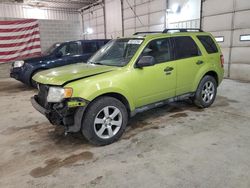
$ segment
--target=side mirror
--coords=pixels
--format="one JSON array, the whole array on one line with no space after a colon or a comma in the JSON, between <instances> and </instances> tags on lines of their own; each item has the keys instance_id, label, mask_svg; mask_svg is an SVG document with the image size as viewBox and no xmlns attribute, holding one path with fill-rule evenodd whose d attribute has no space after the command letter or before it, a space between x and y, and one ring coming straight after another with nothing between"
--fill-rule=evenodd
<instances>
[{"instance_id":1,"label":"side mirror","mask_svg":"<svg viewBox=\"0 0 250 188\"><path fill-rule=\"evenodd\" d=\"M56 54L57 59L58 58L61 58L63 55L64 54L60 51L59 50Z\"/></svg>"},{"instance_id":2,"label":"side mirror","mask_svg":"<svg viewBox=\"0 0 250 188\"><path fill-rule=\"evenodd\" d=\"M148 66L152 66L156 64L156 61L154 57L152 56L142 56L139 60L136 65L137 68L140 68Z\"/></svg>"}]
</instances>

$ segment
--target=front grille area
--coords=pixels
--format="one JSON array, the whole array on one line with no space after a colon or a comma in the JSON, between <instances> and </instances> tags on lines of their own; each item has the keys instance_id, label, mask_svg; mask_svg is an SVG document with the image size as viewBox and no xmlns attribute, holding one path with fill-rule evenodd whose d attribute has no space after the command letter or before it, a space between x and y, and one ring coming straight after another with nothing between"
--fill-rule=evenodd
<instances>
[{"instance_id":1,"label":"front grille area","mask_svg":"<svg viewBox=\"0 0 250 188\"><path fill-rule=\"evenodd\" d=\"M38 85L39 91L37 96L38 102L42 107L46 108L48 103L47 102L47 97L49 88L48 86L43 84L40 84Z\"/></svg>"}]
</instances>

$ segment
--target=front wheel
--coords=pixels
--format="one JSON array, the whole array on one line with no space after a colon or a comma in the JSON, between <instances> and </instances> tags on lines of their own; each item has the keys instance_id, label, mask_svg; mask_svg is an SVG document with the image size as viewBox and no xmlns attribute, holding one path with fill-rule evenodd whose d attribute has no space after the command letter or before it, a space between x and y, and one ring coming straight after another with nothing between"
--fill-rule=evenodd
<instances>
[{"instance_id":1,"label":"front wheel","mask_svg":"<svg viewBox=\"0 0 250 188\"><path fill-rule=\"evenodd\" d=\"M206 108L213 104L214 101L216 97L217 91L217 83L213 76L205 75L207 76L204 76L200 82L200 83L195 94L194 102L197 106L202 108Z\"/></svg>"},{"instance_id":2,"label":"front wheel","mask_svg":"<svg viewBox=\"0 0 250 188\"><path fill-rule=\"evenodd\" d=\"M127 123L128 119L128 115L127 110L123 103L116 99L112 97L100 97L91 103L89 107L83 117L82 126L82 133L87 140L93 144L98 145L105 145L110 144L118 140L122 135L125 130Z\"/></svg>"}]
</instances>

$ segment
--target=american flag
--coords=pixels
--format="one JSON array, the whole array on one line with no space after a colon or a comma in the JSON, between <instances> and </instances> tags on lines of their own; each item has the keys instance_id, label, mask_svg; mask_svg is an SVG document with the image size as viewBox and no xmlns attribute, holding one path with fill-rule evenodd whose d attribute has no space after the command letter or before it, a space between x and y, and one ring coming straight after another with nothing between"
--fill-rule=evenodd
<instances>
[{"instance_id":1,"label":"american flag","mask_svg":"<svg viewBox=\"0 0 250 188\"><path fill-rule=\"evenodd\" d=\"M38 20L30 19L26 19L24 20L4 21L0 21L0 63L12 61L17 59L21 59L27 57L39 55L41 54L40 37L39 29Z\"/></svg>"}]
</instances>

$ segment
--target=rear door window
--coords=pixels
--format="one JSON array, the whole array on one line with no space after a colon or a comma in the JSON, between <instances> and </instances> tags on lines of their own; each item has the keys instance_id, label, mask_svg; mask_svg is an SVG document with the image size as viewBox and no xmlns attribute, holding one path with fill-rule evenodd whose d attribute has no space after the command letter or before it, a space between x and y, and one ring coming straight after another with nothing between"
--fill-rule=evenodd
<instances>
[{"instance_id":1,"label":"rear door window","mask_svg":"<svg viewBox=\"0 0 250 188\"><path fill-rule=\"evenodd\" d=\"M151 41L145 48L142 53L142 56L153 56L155 58L156 62L157 63L161 63L173 60L173 56L172 52L171 43L169 38L164 38L166 39L159 39Z\"/></svg>"},{"instance_id":2,"label":"rear door window","mask_svg":"<svg viewBox=\"0 0 250 188\"><path fill-rule=\"evenodd\" d=\"M82 44L83 52L84 53L93 53L97 51L98 49L97 43L95 42L85 42Z\"/></svg>"},{"instance_id":3,"label":"rear door window","mask_svg":"<svg viewBox=\"0 0 250 188\"><path fill-rule=\"evenodd\" d=\"M218 49L215 43L211 37L209 36L197 36L197 37L200 41L206 50L208 54L217 53L218 53Z\"/></svg>"},{"instance_id":4,"label":"rear door window","mask_svg":"<svg viewBox=\"0 0 250 188\"><path fill-rule=\"evenodd\" d=\"M193 57L200 56L201 54L201 53L197 45L191 37L187 36L181 36L179 37L173 37L173 38L175 42L175 59L181 59Z\"/></svg>"}]
</instances>

